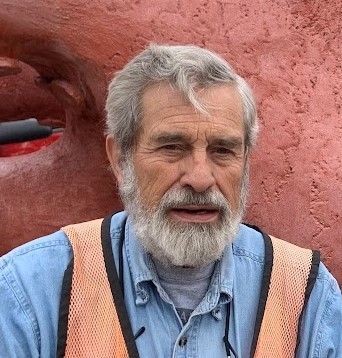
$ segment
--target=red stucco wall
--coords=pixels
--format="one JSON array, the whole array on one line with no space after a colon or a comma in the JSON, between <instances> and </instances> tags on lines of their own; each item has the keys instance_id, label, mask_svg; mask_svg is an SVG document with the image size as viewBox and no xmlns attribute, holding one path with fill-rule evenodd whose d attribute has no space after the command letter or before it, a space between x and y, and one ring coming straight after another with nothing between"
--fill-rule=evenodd
<instances>
[{"instance_id":1,"label":"red stucco wall","mask_svg":"<svg viewBox=\"0 0 342 358\"><path fill-rule=\"evenodd\" d=\"M67 81L68 87L58 82L49 87L67 110L67 130L62 140L40 152L16 158L0 159L0 224L1 228L0 251L4 252L13 246L39 235L47 233L66 223L98 217L117 207L114 186L106 168L101 131L104 90L112 72L122 67L124 63L151 41L167 43L193 43L219 52L250 82L257 96L261 126L261 134L257 149L253 156L251 190L247 219L275 235L298 244L321 250L326 264L342 283L342 223L341 112L342 74L341 23L342 13L340 0L318 1L286 0L178 1L163 0L155 1L87 1L0 0L0 56L15 57L31 65L44 77ZM0 98L0 121L28 114L44 117L51 116L63 116L60 106L50 95L35 90L30 71L26 69L22 74L1 79Z\"/></svg>"}]
</instances>

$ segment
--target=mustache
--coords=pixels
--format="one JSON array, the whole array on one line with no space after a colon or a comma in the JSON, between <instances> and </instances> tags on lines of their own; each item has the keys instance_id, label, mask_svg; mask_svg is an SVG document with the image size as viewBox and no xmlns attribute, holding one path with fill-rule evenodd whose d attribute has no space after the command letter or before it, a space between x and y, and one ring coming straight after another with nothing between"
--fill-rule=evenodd
<instances>
[{"instance_id":1,"label":"mustache","mask_svg":"<svg viewBox=\"0 0 342 358\"><path fill-rule=\"evenodd\" d=\"M205 192L201 193L196 192L189 188L173 188L166 192L163 197L160 203L160 208L164 210L181 207L185 205L190 205L207 206L220 211L221 212L230 212L230 206L223 194L218 191L213 190L209 190Z\"/></svg>"}]
</instances>

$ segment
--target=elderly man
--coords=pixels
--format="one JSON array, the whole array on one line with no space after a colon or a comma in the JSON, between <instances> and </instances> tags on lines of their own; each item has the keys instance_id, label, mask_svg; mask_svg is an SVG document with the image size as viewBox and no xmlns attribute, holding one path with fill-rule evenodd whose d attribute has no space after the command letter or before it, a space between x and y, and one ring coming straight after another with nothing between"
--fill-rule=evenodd
<instances>
[{"instance_id":1,"label":"elderly man","mask_svg":"<svg viewBox=\"0 0 342 358\"><path fill-rule=\"evenodd\" d=\"M342 305L341 294L336 281L319 261L318 253L303 249L269 236L258 229L241 224L247 195L249 156L258 131L254 101L249 87L224 60L211 52L192 46L151 46L130 62L111 82L107 102L107 152L126 211L110 215L104 219L69 226L56 233L29 243L12 251L0 260L0 294L0 357L240 357L342 357Z\"/></svg>"}]
</instances>

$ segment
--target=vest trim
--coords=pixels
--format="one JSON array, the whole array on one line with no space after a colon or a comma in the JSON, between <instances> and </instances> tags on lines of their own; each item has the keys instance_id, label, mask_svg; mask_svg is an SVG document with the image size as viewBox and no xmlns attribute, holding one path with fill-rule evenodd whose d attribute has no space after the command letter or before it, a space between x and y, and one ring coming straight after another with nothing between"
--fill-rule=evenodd
<instances>
[{"instance_id":1,"label":"vest trim","mask_svg":"<svg viewBox=\"0 0 342 358\"><path fill-rule=\"evenodd\" d=\"M71 294L72 276L74 263L74 259L72 258L67 267L64 274L61 293L61 297L59 311L58 329L57 336L57 347L56 358L63 358L65 355L67 337L68 325L69 310Z\"/></svg>"},{"instance_id":2,"label":"vest trim","mask_svg":"<svg viewBox=\"0 0 342 358\"><path fill-rule=\"evenodd\" d=\"M300 329L303 317L303 314L306 307L313 288L317 277L319 268L320 260L320 253L319 251L313 250L312 255L312 259L310 272L308 277L307 284L305 291L305 296L303 306L298 322L298 330L296 346L295 351L295 355L296 357L297 353L299 347L300 341Z\"/></svg>"},{"instance_id":3,"label":"vest trim","mask_svg":"<svg viewBox=\"0 0 342 358\"><path fill-rule=\"evenodd\" d=\"M259 335L262 323L269 291L273 262L273 248L271 240L269 236L261 231L257 226L248 225L262 234L265 248L264 261L263 278L262 276L261 290L259 300L258 307L255 324L250 356L254 357L258 340Z\"/></svg>"},{"instance_id":4,"label":"vest trim","mask_svg":"<svg viewBox=\"0 0 342 358\"><path fill-rule=\"evenodd\" d=\"M120 324L122 332L126 345L128 353L130 358L138 358L139 356L137 348L135 342L130 322L125 304L121 287L116 268L112 249L110 233L110 227L112 215L108 215L103 221L101 227L101 240L106 270L113 298ZM123 224L122 228L123 232L125 227ZM124 235L124 232L121 234Z\"/></svg>"}]
</instances>

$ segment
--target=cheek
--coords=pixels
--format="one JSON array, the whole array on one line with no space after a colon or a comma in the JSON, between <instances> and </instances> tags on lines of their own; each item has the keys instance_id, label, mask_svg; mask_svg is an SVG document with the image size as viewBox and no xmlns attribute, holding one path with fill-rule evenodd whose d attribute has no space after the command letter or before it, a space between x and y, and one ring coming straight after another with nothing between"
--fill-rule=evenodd
<instances>
[{"instance_id":1,"label":"cheek","mask_svg":"<svg viewBox=\"0 0 342 358\"><path fill-rule=\"evenodd\" d=\"M138 185L143 202L149 207L153 207L157 206L163 196L174 184L177 180L177 170L169 165L158 163L149 163L145 165L139 164L137 162L136 171Z\"/></svg>"},{"instance_id":2,"label":"cheek","mask_svg":"<svg viewBox=\"0 0 342 358\"><path fill-rule=\"evenodd\" d=\"M221 178L219 184L219 188L228 201L234 211L239 207L240 199L240 195L242 180L242 170L236 170L222 173Z\"/></svg>"}]
</instances>

